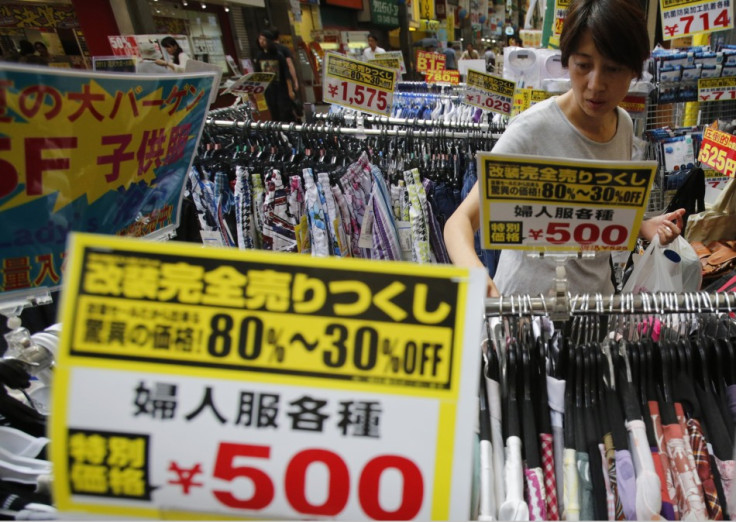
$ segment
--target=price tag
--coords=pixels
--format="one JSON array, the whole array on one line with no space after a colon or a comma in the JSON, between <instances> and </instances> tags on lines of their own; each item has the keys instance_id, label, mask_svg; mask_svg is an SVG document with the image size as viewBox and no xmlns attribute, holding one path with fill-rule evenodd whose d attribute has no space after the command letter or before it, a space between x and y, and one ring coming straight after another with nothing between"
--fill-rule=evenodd
<instances>
[{"instance_id":1,"label":"price tag","mask_svg":"<svg viewBox=\"0 0 736 522\"><path fill-rule=\"evenodd\" d=\"M400 72L401 66L399 59L393 56L389 57L384 57L382 53L378 57L368 60L368 63L381 67L395 70Z\"/></svg>"},{"instance_id":2,"label":"price tag","mask_svg":"<svg viewBox=\"0 0 736 522\"><path fill-rule=\"evenodd\" d=\"M400 68L400 74L404 74L407 72L402 51L388 51L380 55L381 57L390 58L395 58L399 60Z\"/></svg>"},{"instance_id":3,"label":"price tag","mask_svg":"<svg viewBox=\"0 0 736 522\"><path fill-rule=\"evenodd\" d=\"M426 83L446 83L454 85L458 85L460 82L460 75L459 71L455 70L441 70L437 71L428 71L426 74Z\"/></svg>"},{"instance_id":4,"label":"price tag","mask_svg":"<svg viewBox=\"0 0 736 522\"><path fill-rule=\"evenodd\" d=\"M417 72L424 73L431 71L444 70L446 63L446 57L444 54L419 50L417 51L416 66Z\"/></svg>"},{"instance_id":5,"label":"price tag","mask_svg":"<svg viewBox=\"0 0 736 522\"><path fill-rule=\"evenodd\" d=\"M704 169L705 179L705 194L704 199L707 206L709 207L713 205L731 178L720 173L712 169Z\"/></svg>"},{"instance_id":6,"label":"price tag","mask_svg":"<svg viewBox=\"0 0 736 522\"><path fill-rule=\"evenodd\" d=\"M464 103L506 115L510 115L513 107L514 95L516 83L498 76L471 69L468 70L466 82L467 87L464 96Z\"/></svg>"},{"instance_id":7,"label":"price tag","mask_svg":"<svg viewBox=\"0 0 736 522\"><path fill-rule=\"evenodd\" d=\"M711 102L736 100L736 77L720 77L716 78L702 78L698 80L698 100L702 102Z\"/></svg>"},{"instance_id":8,"label":"price tag","mask_svg":"<svg viewBox=\"0 0 736 522\"><path fill-rule=\"evenodd\" d=\"M566 161L560 159L484 153L478 157L479 185L481 192L481 235L484 249L547 250L569 251L580 250L632 250L636 242L640 225L647 207L652 182L657 169L656 161L630 162L586 161L582 160Z\"/></svg>"},{"instance_id":9,"label":"price tag","mask_svg":"<svg viewBox=\"0 0 736 522\"><path fill-rule=\"evenodd\" d=\"M326 53L325 58L325 78L323 90L323 98L325 102L338 104L353 109L386 116L390 115L395 84L398 71L381 67L333 53Z\"/></svg>"},{"instance_id":10,"label":"price tag","mask_svg":"<svg viewBox=\"0 0 736 522\"><path fill-rule=\"evenodd\" d=\"M646 111L646 104L647 100L646 96L639 95L635 95L631 94L626 96L619 104L619 106L631 114L644 114Z\"/></svg>"},{"instance_id":11,"label":"price tag","mask_svg":"<svg viewBox=\"0 0 736 522\"><path fill-rule=\"evenodd\" d=\"M660 0L660 8L663 38L667 40L689 36L699 33L705 33L733 29L733 7L731 2L714 2L699 0Z\"/></svg>"},{"instance_id":12,"label":"price tag","mask_svg":"<svg viewBox=\"0 0 736 522\"><path fill-rule=\"evenodd\" d=\"M709 127L705 129L701 146L698 156L698 161L727 176L734 177L736 172L736 136Z\"/></svg>"},{"instance_id":13,"label":"price tag","mask_svg":"<svg viewBox=\"0 0 736 522\"><path fill-rule=\"evenodd\" d=\"M241 76L237 81L222 93L227 94L229 93L242 96L263 94L266 90L271 82L275 77L275 73L269 72L255 72Z\"/></svg>"},{"instance_id":14,"label":"price tag","mask_svg":"<svg viewBox=\"0 0 736 522\"><path fill-rule=\"evenodd\" d=\"M74 234L69 245L62 336L57 363L51 420L55 504L61 512L98 516L189 519L195 518L461 520L470 517L473 433L478 381L466 377L479 373L480 324L486 275L484 271L434 265L417 272L415 263L376 263L352 259L322 259L260 251L245 251Z\"/></svg>"}]
</instances>

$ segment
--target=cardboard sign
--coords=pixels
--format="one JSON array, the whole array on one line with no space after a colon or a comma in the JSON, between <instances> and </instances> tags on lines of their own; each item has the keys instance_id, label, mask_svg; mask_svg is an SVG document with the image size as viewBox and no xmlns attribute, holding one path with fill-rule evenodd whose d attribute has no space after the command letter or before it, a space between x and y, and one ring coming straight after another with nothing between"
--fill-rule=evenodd
<instances>
[{"instance_id":1,"label":"cardboard sign","mask_svg":"<svg viewBox=\"0 0 736 522\"><path fill-rule=\"evenodd\" d=\"M324 66L325 76L323 91L323 101L333 103L353 109L385 116L390 115L396 79L398 74L398 70L381 67L365 62L351 59L335 53L326 53Z\"/></svg>"},{"instance_id":2,"label":"cardboard sign","mask_svg":"<svg viewBox=\"0 0 736 522\"><path fill-rule=\"evenodd\" d=\"M416 68L417 72L424 73L431 71L445 70L446 58L444 54L419 50L417 51L416 64Z\"/></svg>"},{"instance_id":3,"label":"cardboard sign","mask_svg":"<svg viewBox=\"0 0 736 522\"><path fill-rule=\"evenodd\" d=\"M459 71L455 70L440 70L438 71L428 71L425 78L427 83L448 83L454 85L458 85L460 82L460 75Z\"/></svg>"},{"instance_id":4,"label":"cardboard sign","mask_svg":"<svg viewBox=\"0 0 736 522\"><path fill-rule=\"evenodd\" d=\"M429 264L418 272L415 264L301 256L261 251L248 251L75 234L71 241L68 273L63 294L64 326L55 374L52 423L55 506L63 513L155 518L164 514L180 519L195 517L378 519L460 520L469 519L474 421L479 370L480 325L486 274L482 271Z\"/></svg>"},{"instance_id":5,"label":"cardboard sign","mask_svg":"<svg viewBox=\"0 0 736 522\"><path fill-rule=\"evenodd\" d=\"M471 69L467 74L466 84L467 86L463 100L464 103L502 114L507 115L511 114L513 106L516 83L498 76Z\"/></svg>"},{"instance_id":6,"label":"cardboard sign","mask_svg":"<svg viewBox=\"0 0 736 522\"><path fill-rule=\"evenodd\" d=\"M698 155L698 159L702 164L730 177L735 177L736 171L736 136L715 129L708 126L704 132L701 147Z\"/></svg>"},{"instance_id":7,"label":"cardboard sign","mask_svg":"<svg viewBox=\"0 0 736 522\"><path fill-rule=\"evenodd\" d=\"M481 195L480 212L482 247L488 249L545 250L571 251L588 250L632 250L636 242L640 225L645 213L657 165L656 161L622 162L580 160L483 153L478 155L479 186Z\"/></svg>"},{"instance_id":8,"label":"cardboard sign","mask_svg":"<svg viewBox=\"0 0 736 522\"><path fill-rule=\"evenodd\" d=\"M231 93L237 95L246 96L265 93L268 86L275 77L275 73L269 72L254 72L243 76L242 76L223 92L223 94Z\"/></svg>"},{"instance_id":9,"label":"cardboard sign","mask_svg":"<svg viewBox=\"0 0 736 522\"><path fill-rule=\"evenodd\" d=\"M668 40L685 37L700 33L709 33L715 31L722 31L733 29L733 6L730 1L714 2L699 0L660 0L660 8L663 39Z\"/></svg>"},{"instance_id":10,"label":"cardboard sign","mask_svg":"<svg viewBox=\"0 0 736 522\"><path fill-rule=\"evenodd\" d=\"M703 102L712 102L736 100L736 77L720 77L716 78L704 78L698 79L698 101Z\"/></svg>"},{"instance_id":11,"label":"cardboard sign","mask_svg":"<svg viewBox=\"0 0 736 522\"><path fill-rule=\"evenodd\" d=\"M0 292L26 292L38 288L60 287L67 235L72 230L131 236L163 235L176 227L179 219L181 195L204 123L209 95L213 88L213 75L127 75L4 65L0 66L0 127L9 129L0 141Z\"/></svg>"}]
</instances>

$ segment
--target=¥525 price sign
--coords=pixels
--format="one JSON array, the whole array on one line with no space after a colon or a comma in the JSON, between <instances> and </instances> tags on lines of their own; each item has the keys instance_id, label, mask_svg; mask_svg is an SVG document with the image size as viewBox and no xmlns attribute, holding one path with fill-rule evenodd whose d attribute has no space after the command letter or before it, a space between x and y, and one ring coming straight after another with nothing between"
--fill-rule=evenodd
<instances>
[{"instance_id":1,"label":"\u00a5525 price sign","mask_svg":"<svg viewBox=\"0 0 736 522\"><path fill-rule=\"evenodd\" d=\"M557 159L486 153L478 156L479 184L481 192L481 233L484 248L505 248L523 250L545 250L572 251L585 249L606 250L629 250L633 249L649 198L649 194L657 162L622 162L616 163L578 160L568 161Z\"/></svg>"},{"instance_id":2,"label":"\u00a5525 price sign","mask_svg":"<svg viewBox=\"0 0 736 522\"><path fill-rule=\"evenodd\" d=\"M264 93L275 76L275 74L271 72L254 72L240 77L236 82L223 93L225 94L229 93L237 95L243 95L262 94Z\"/></svg>"},{"instance_id":3,"label":"\u00a5525 price sign","mask_svg":"<svg viewBox=\"0 0 736 522\"><path fill-rule=\"evenodd\" d=\"M434 265L419 275L411 264L304 258L286 254L196 248L74 234L68 260L63 339L55 375L60 392L54 395L55 501L62 512L159 518L165 510L170 517L212 514L251 518L424 519L464 519L469 516L475 386L462 375L477 374L478 322L481 317L484 273Z\"/></svg>"},{"instance_id":4,"label":"\u00a5525 price sign","mask_svg":"<svg viewBox=\"0 0 736 522\"><path fill-rule=\"evenodd\" d=\"M506 115L510 115L513 109L514 95L516 83L497 76L470 69L472 70L468 70L466 83L467 87L464 96L464 103L484 109Z\"/></svg>"},{"instance_id":5,"label":"\u00a5525 price sign","mask_svg":"<svg viewBox=\"0 0 736 522\"><path fill-rule=\"evenodd\" d=\"M394 88L398 71L356 60L351 59L335 53L326 53L325 58L325 75L323 91L323 100L329 103L335 103L353 109L386 116L390 115L392 105Z\"/></svg>"},{"instance_id":6,"label":"\u00a5525 price sign","mask_svg":"<svg viewBox=\"0 0 736 522\"><path fill-rule=\"evenodd\" d=\"M700 33L733 29L733 5L730 0L719 2L711 2L699 0L660 0L663 34L665 40L688 36Z\"/></svg>"},{"instance_id":7,"label":"\u00a5525 price sign","mask_svg":"<svg viewBox=\"0 0 736 522\"><path fill-rule=\"evenodd\" d=\"M699 153L698 160L705 165L710 167L721 173L732 177L736 177L736 136L709 127L704 130L703 139Z\"/></svg>"}]
</instances>

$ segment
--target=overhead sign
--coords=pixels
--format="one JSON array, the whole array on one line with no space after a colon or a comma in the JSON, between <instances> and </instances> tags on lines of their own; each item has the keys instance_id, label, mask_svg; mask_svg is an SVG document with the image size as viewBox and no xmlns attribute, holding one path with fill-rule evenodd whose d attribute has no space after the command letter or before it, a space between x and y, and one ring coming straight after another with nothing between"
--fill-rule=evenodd
<instances>
[{"instance_id":1,"label":"overhead sign","mask_svg":"<svg viewBox=\"0 0 736 522\"><path fill-rule=\"evenodd\" d=\"M731 1L715 2L704 0L660 0L660 8L663 40L670 40L700 33L729 30L734 28L733 19L733 5Z\"/></svg>"},{"instance_id":2,"label":"overhead sign","mask_svg":"<svg viewBox=\"0 0 736 522\"><path fill-rule=\"evenodd\" d=\"M416 68L417 72L424 73L431 71L445 70L446 60L446 56L441 53L418 50L416 58Z\"/></svg>"},{"instance_id":3,"label":"overhead sign","mask_svg":"<svg viewBox=\"0 0 736 522\"><path fill-rule=\"evenodd\" d=\"M178 222L183 186L197 146L208 107L207 102L213 83L213 75L183 75L141 76L41 68L27 68L5 64L0 66L0 130L0 191L0 293L25 293L36 289L58 287L61 283L67 235L73 230L115 235L146 236L173 230Z\"/></svg>"},{"instance_id":4,"label":"overhead sign","mask_svg":"<svg viewBox=\"0 0 736 522\"><path fill-rule=\"evenodd\" d=\"M736 100L736 77L719 77L715 78L704 78L698 79L698 101L705 102L711 102Z\"/></svg>"},{"instance_id":5,"label":"overhead sign","mask_svg":"<svg viewBox=\"0 0 736 522\"><path fill-rule=\"evenodd\" d=\"M736 136L718 130L707 126L704 132L701 146L698 157L698 161L705 165L710 167L715 170L730 177L736 177Z\"/></svg>"},{"instance_id":6,"label":"overhead sign","mask_svg":"<svg viewBox=\"0 0 736 522\"><path fill-rule=\"evenodd\" d=\"M626 162L594 161L483 153L478 155L479 186L481 195L480 212L482 247L488 249L543 250L571 251L584 250L633 250L649 199L650 190L657 168L657 161Z\"/></svg>"},{"instance_id":7,"label":"overhead sign","mask_svg":"<svg viewBox=\"0 0 736 522\"><path fill-rule=\"evenodd\" d=\"M254 72L242 76L223 92L224 95L230 93L232 94L246 96L251 95L264 94L269 85L275 76L275 73L269 72Z\"/></svg>"},{"instance_id":8,"label":"overhead sign","mask_svg":"<svg viewBox=\"0 0 736 522\"><path fill-rule=\"evenodd\" d=\"M464 103L502 114L507 115L511 114L513 106L516 83L498 76L471 69L467 72L466 85L466 89L463 99Z\"/></svg>"},{"instance_id":9,"label":"overhead sign","mask_svg":"<svg viewBox=\"0 0 736 522\"><path fill-rule=\"evenodd\" d=\"M182 243L160 243L78 234L73 235L62 305L64 326L55 374L52 423L55 506L63 513L158 518L163 512L178 519L214 516L290 519L324 517L349 520L375 519L462 520L470 516L473 432L477 387L480 333L485 272L430 264L418 271L415 264L298 256L293 254L200 247Z\"/></svg>"},{"instance_id":10,"label":"overhead sign","mask_svg":"<svg viewBox=\"0 0 736 522\"><path fill-rule=\"evenodd\" d=\"M381 67L365 62L348 58L342 55L334 53L326 53L324 66L325 76L323 90L323 100L328 103L333 103L353 109L385 116L389 116L392 108L393 93L398 72L397 70Z\"/></svg>"},{"instance_id":11,"label":"overhead sign","mask_svg":"<svg viewBox=\"0 0 736 522\"><path fill-rule=\"evenodd\" d=\"M376 25L386 27L394 28L399 26L399 8L397 0L370 0L370 6L371 22Z\"/></svg>"}]
</instances>

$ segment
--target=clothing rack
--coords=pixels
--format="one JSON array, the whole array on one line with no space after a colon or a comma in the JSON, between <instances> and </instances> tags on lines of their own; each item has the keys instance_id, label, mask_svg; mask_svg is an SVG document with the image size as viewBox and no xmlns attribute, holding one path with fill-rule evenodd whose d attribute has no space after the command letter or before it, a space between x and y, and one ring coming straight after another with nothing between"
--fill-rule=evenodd
<instances>
[{"instance_id":1,"label":"clothing rack","mask_svg":"<svg viewBox=\"0 0 736 522\"><path fill-rule=\"evenodd\" d=\"M251 130L290 132L325 133L334 133L338 135L353 135L358 137L369 136L421 138L449 138L464 139L476 137L492 139L494 137L486 131L476 130L462 132L442 129L436 130L423 129L417 130L409 128L405 130L399 129L373 129L338 127L330 125L282 123L278 122L246 121L223 120L208 118L205 123L219 127L238 127Z\"/></svg>"},{"instance_id":2,"label":"clothing rack","mask_svg":"<svg viewBox=\"0 0 736 522\"><path fill-rule=\"evenodd\" d=\"M492 126L486 123L454 122L448 122L441 120L430 120L415 118L398 118L382 116L364 115L362 121L369 124L405 126L430 127L476 130L485 132L492 130ZM342 124L350 123L354 123L358 124L361 120L361 116L357 116L352 114L337 114L321 113L315 115L315 119Z\"/></svg>"},{"instance_id":3,"label":"clothing rack","mask_svg":"<svg viewBox=\"0 0 736 522\"><path fill-rule=\"evenodd\" d=\"M572 316L604 313L619 314L730 312L736 310L736 292L713 293L705 292L686 292L676 293L670 292L644 293L636 294L619 294L604 296L600 294L579 294L574 296L569 293L561 298L556 296L547 297L543 296L534 297L527 295L505 296L485 299L485 311L487 316L508 315L548 315L554 319L568 319Z\"/></svg>"}]
</instances>

